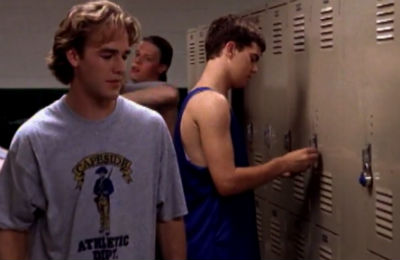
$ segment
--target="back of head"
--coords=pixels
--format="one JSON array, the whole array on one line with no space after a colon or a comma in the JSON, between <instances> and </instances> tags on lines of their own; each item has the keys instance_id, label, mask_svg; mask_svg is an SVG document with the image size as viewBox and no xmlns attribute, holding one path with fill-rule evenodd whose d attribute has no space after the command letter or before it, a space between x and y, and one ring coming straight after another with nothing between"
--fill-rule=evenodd
<instances>
[{"instance_id":1,"label":"back of head","mask_svg":"<svg viewBox=\"0 0 400 260\"><path fill-rule=\"evenodd\" d=\"M160 74L159 80L162 81L167 81L167 71L171 64L173 55L173 49L170 43L165 39L159 36L153 35L145 37L144 36L143 40L151 43L157 47L159 49L160 53L160 64L163 64L167 66L167 70Z\"/></svg>"},{"instance_id":2,"label":"back of head","mask_svg":"<svg viewBox=\"0 0 400 260\"><path fill-rule=\"evenodd\" d=\"M65 18L61 22L58 29L55 34L53 46L47 58L48 66L57 79L64 84L70 84L74 76L74 72L72 67L67 59L66 52L71 49L75 49L81 57L89 36L98 29L104 27L112 30L105 30L102 36L104 43L112 38L114 33L119 29L126 29L130 46L139 40L141 31L139 22L133 17L124 12L120 6L110 1L104 0L98 0L96 1L90 1L82 4L78 4L72 7Z\"/></svg>"},{"instance_id":3,"label":"back of head","mask_svg":"<svg viewBox=\"0 0 400 260\"><path fill-rule=\"evenodd\" d=\"M219 56L225 44L231 41L235 42L238 49L241 50L245 47L251 46L253 42L257 44L261 51L264 52L266 47L265 41L257 25L253 22L247 18L230 14L225 16L218 18L211 23L207 32L205 48L206 50L206 56L207 60L215 58Z\"/></svg>"}]
</instances>

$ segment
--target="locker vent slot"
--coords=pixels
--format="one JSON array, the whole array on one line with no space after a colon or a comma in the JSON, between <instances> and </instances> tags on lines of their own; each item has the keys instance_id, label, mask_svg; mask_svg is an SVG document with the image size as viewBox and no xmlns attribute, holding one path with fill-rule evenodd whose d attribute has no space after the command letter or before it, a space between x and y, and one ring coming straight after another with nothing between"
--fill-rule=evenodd
<instances>
[{"instance_id":1,"label":"locker vent slot","mask_svg":"<svg viewBox=\"0 0 400 260\"><path fill-rule=\"evenodd\" d=\"M304 234L296 234L294 240L295 238L294 244L295 242L295 258L298 259L305 259L305 251L306 245L307 243L306 238Z\"/></svg>"},{"instance_id":2,"label":"locker vent slot","mask_svg":"<svg viewBox=\"0 0 400 260\"><path fill-rule=\"evenodd\" d=\"M282 251L281 234L281 228L280 224L278 220L274 218L271 219L270 229L271 249L271 250L275 255L279 255L280 256Z\"/></svg>"},{"instance_id":3,"label":"locker vent slot","mask_svg":"<svg viewBox=\"0 0 400 260\"><path fill-rule=\"evenodd\" d=\"M320 48L323 49L332 49L334 45L334 41L333 37L334 27L333 28L334 22L334 17L333 8L329 6L329 7L322 8L320 14L321 14L320 19L320 30L321 28L320 35Z\"/></svg>"},{"instance_id":4,"label":"locker vent slot","mask_svg":"<svg viewBox=\"0 0 400 260\"><path fill-rule=\"evenodd\" d=\"M189 63L190 65L194 65L196 64L195 53L195 44L194 42L190 42L189 45Z\"/></svg>"},{"instance_id":5,"label":"locker vent slot","mask_svg":"<svg viewBox=\"0 0 400 260\"><path fill-rule=\"evenodd\" d=\"M319 259L324 260L328 260L333 259L333 254L331 248L327 247L329 246L324 245L320 245L319 255Z\"/></svg>"},{"instance_id":6,"label":"locker vent slot","mask_svg":"<svg viewBox=\"0 0 400 260\"><path fill-rule=\"evenodd\" d=\"M304 14L301 14L294 17L293 22L293 47L295 52L301 52L305 50L305 18Z\"/></svg>"},{"instance_id":7,"label":"locker vent slot","mask_svg":"<svg viewBox=\"0 0 400 260\"><path fill-rule=\"evenodd\" d=\"M376 36L377 42L385 42L394 40L394 28L395 6L395 0L377 0L376 25Z\"/></svg>"},{"instance_id":8,"label":"locker vent slot","mask_svg":"<svg viewBox=\"0 0 400 260\"><path fill-rule=\"evenodd\" d=\"M262 242L264 237L263 236L263 221L262 223L263 218L262 211L259 204L258 206L257 204L256 211L256 217L257 233L259 242Z\"/></svg>"},{"instance_id":9,"label":"locker vent slot","mask_svg":"<svg viewBox=\"0 0 400 260\"><path fill-rule=\"evenodd\" d=\"M280 176L279 178L275 178L272 182L272 188L277 191L281 191L282 189L282 180Z\"/></svg>"},{"instance_id":10,"label":"locker vent slot","mask_svg":"<svg viewBox=\"0 0 400 260\"><path fill-rule=\"evenodd\" d=\"M263 155L258 153L255 153L254 156L254 161L256 165L262 164L263 162Z\"/></svg>"},{"instance_id":11,"label":"locker vent slot","mask_svg":"<svg viewBox=\"0 0 400 260\"><path fill-rule=\"evenodd\" d=\"M393 195L391 191L382 189L383 188L376 188L376 200L375 204L376 208L375 217L375 229L378 236L386 239L393 240Z\"/></svg>"},{"instance_id":12,"label":"locker vent slot","mask_svg":"<svg viewBox=\"0 0 400 260\"><path fill-rule=\"evenodd\" d=\"M327 213L332 213L333 211L333 178L331 173L327 172L323 172L321 177L320 184L320 206L321 210Z\"/></svg>"},{"instance_id":13,"label":"locker vent slot","mask_svg":"<svg viewBox=\"0 0 400 260\"><path fill-rule=\"evenodd\" d=\"M205 40L200 40L199 43L199 50L198 55L199 53L198 60L199 64L205 64L206 60L205 47Z\"/></svg>"},{"instance_id":14,"label":"locker vent slot","mask_svg":"<svg viewBox=\"0 0 400 260\"><path fill-rule=\"evenodd\" d=\"M282 43L283 35L282 30L283 32L283 26L281 22L274 22L272 28L272 38L273 42L272 46L273 52L274 55L278 55L282 54Z\"/></svg>"},{"instance_id":15,"label":"locker vent slot","mask_svg":"<svg viewBox=\"0 0 400 260\"><path fill-rule=\"evenodd\" d=\"M374 257L373 259L382 260L390 260L390 258L388 258L384 256L383 256L380 254L369 249L368 252L375 256Z\"/></svg>"},{"instance_id":16,"label":"locker vent slot","mask_svg":"<svg viewBox=\"0 0 400 260\"><path fill-rule=\"evenodd\" d=\"M304 201L305 197L305 178L303 173L300 173L295 176L293 181L294 183L294 198L299 201L302 202Z\"/></svg>"}]
</instances>

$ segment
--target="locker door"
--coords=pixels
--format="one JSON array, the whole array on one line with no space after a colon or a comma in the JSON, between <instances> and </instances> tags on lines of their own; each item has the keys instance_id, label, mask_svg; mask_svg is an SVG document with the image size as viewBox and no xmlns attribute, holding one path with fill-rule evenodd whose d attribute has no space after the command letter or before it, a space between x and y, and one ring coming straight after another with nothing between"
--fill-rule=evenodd
<instances>
[{"instance_id":1,"label":"locker door","mask_svg":"<svg viewBox=\"0 0 400 260\"><path fill-rule=\"evenodd\" d=\"M288 128L286 134L286 145L288 151L308 146L312 134L310 129L311 127L310 110L309 87L310 46L309 42L311 27L311 2L307 0L291 0L288 5L288 63ZM306 171L295 175L289 179L289 194L291 198L289 201L289 211L296 214L300 214L304 217L308 217L310 200L309 195L310 171Z\"/></svg>"},{"instance_id":2,"label":"locker door","mask_svg":"<svg viewBox=\"0 0 400 260\"><path fill-rule=\"evenodd\" d=\"M266 200L265 199L261 197L256 195L255 197L256 211L256 216L257 230L259 245L261 259L267 259L267 253L265 249L267 235L268 235L267 229L268 227L268 223L267 219L268 217L268 213L270 209L268 204Z\"/></svg>"},{"instance_id":3,"label":"locker door","mask_svg":"<svg viewBox=\"0 0 400 260\"><path fill-rule=\"evenodd\" d=\"M264 241L265 241L263 249L264 250L266 259L292 259L288 257L287 236L287 231L288 213L284 210L273 204L268 203L265 214L266 218L265 221L266 229Z\"/></svg>"},{"instance_id":4,"label":"locker door","mask_svg":"<svg viewBox=\"0 0 400 260\"><path fill-rule=\"evenodd\" d=\"M312 23L310 45L311 49L310 58L310 82L309 94L311 109L312 130L316 137L318 147L322 155L322 165L321 170L318 174L318 187L313 187L318 190L312 210L316 223L338 235L340 224L341 209L344 197L342 191L348 173L348 168L351 163L348 156L354 156L358 166L359 158L353 155L353 142L357 143L358 136L352 135L356 131L348 128L353 127L353 121L356 125L359 120L357 104L353 99L353 90L344 88L343 79L343 60L342 23L340 13L340 0L312 0ZM357 156L361 146L356 146Z\"/></svg>"},{"instance_id":5,"label":"locker door","mask_svg":"<svg viewBox=\"0 0 400 260\"><path fill-rule=\"evenodd\" d=\"M186 40L187 46L186 44L187 65L187 71L188 75L187 80L187 87L189 91L192 87L193 87L196 82L197 78L196 63L197 65L197 46L197 28L192 28L187 31Z\"/></svg>"},{"instance_id":6,"label":"locker door","mask_svg":"<svg viewBox=\"0 0 400 260\"><path fill-rule=\"evenodd\" d=\"M373 225L366 226L366 219L371 217L367 214L368 210L367 205L372 200L370 189L361 185L358 180L364 166L363 157L365 161L370 158L367 136L367 120L365 96L365 86L369 83L365 77L366 55L366 42L375 39L375 21L373 17L376 10L376 0L342 1L343 31L343 55L344 59L343 68L343 82L345 89L342 91L353 93L353 103L358 105L353 109L346 112L349 117L354 118L356 114L361 115L361 120L346 120L346 131L352 131L353 139L348 143L352 145L346 154L346 161L351 162L345 167L349 170L345 173L346 183L341 189L344 194L348 194L342 204L341 216L343 220L341 224L341 235L342 257L351 259L354 258L366 258L369 229L373 228ZM373 152L374 147L371 146Z\"/></svg>"},{"instance_id":7,"label":"locker door","mask_svg":"<svg viewBox=\"0 0 400 260\"><path fill-rule=\"evenodd\" d=\"M262 106L263 102L262 91L264 82L263 80L264 60L262 57L258 64L259 68L259 72L254 75L246 88L242 90L232 90L232 97L243 92L244 105L243 103L244 115L244 123L246 128L247 142L249 161L251 165L255 165L265 163L266 159L262 125L262 119L263 113ZM248 11L241 15L254 21L259 27L261 31L265 35L263 26L264 27L266 16L266 10L264 5L264 8L260 8ZM255 190L256 195L260 196L266 199L266 186L264 185Z\"/></svg>"},{"instance_id":8,"label":"locker door","mask_svg":"<svg viewBox=\"0 0 400 260\"><path fill-rule=\"evenodd\" d=\"M263 112L262 126L264 134L264 142L266 150L266 159L268 160L277 156L281 156L286 152L284 138L288 128L287 105L288 72L287 67L287 41L288 37L287 22L287 1L270 1L267 5L266 26L265 26L267 49L264 55L265 58L263 74L264 75L263 96L264 101L262 110ZM287 181L282 177L275 179L268 184L268 199L284 208L288 206Z\"/></svg>"},{"instance_id":9,"label":"locker door","mask_svg":"<svg viewBox=\"0 0 400 260\"><path fill-rule=\"evenodd\" d=\"M308 220L307 220L300 216L292 214L288 214L287 236L286 239L287 249L287 253L288 259L310 259L311 250L312 244L311 246L312 223Z\"/></svg>"},{"instance_id":10,"label":"locker door","mask_svg":"<svg viewBox=\"0 0 400 260\"><path fill-rule=\"evenodd\" d=\"M369 252L392 259L400 258L400 252L398 248L400 232L399 218L400 212L397 206L400 189L400 165L399 161L400 155L399 137L400 133L400 121L398 116L400 95L399 87L400 79L399 69L400 65L400 41L399 37L400 19L400 2L393 0L368 1L369 10L366 14L368 22L364 32L363 46L365 53L363 62L365 82L363 89L365 93L365 98L367 134L367 140L371 145L371 161L373 181L370 190L365 189L365 196L372 195L368 204L369 208L366 220L366 227L369 232L367 244Z\"/></svg>"}]
</instances>

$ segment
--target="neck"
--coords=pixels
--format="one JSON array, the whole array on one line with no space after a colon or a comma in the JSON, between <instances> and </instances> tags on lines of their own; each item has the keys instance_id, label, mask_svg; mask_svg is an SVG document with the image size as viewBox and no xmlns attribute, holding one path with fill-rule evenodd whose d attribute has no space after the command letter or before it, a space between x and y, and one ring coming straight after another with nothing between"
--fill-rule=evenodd
<instances>
[{"instance_id":1,"label":"neck","mask_svg":"<svg viewBox=\"0 0 400 260\"><path fill-rule=\"evenodd\" d=\"M116 105L116 99L106 99L99 97L98 98L94 97L85 92L80 88L75 87L71 84L70 89L66 97L66 102L69 107L75 112L84 118L90 120L100 120L105 118L111 114L114 110Z\"/></svg>"},{"instance_id":2,"label":"neck","mask_svg":"<svg viewBox=\"0 0 400 260\"><path fill-rule=\"evenodd\" d=\"M228 72L224 63L225 60L218 58L208 61L202 74L200 78L195 87L206 86L211 88L227 97L228 95L228 91L231 87L229 79Z\"/></svg>"}]
</instances>

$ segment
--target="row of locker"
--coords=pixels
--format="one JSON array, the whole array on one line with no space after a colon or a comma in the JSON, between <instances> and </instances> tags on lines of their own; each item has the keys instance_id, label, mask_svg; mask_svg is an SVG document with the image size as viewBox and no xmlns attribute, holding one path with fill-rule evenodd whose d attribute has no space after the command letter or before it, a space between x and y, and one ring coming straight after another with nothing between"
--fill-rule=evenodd
<instances>
[{"instance_id":1,"label":"row of locker","mask_svg":"<svg viewBox=\"0 0 400 260\"><path fill-rule=\"evenodd\" d=\"M259 71L243 92L232 93L242 97L249 155L252 164L258 164L297 148L312 145L317 146L321 154L321 160L308 171L296 174L288 178L279 178L256 190L257 212L261 253L264 258L283 259L335 259L339 258L388 259L400 258L400 250L395 245L400 241L398 197L400 190L400 140L400 121L396 111L400 106L400 72L400 44L397 33L400 24L400 3L395 0L270 0L264 5L241 13L257 22L265 36L267 48L259 64ZM187 30L188 85L193 86L205 64L204 44L207 24Z\"/></svg>"}]
</instances>

